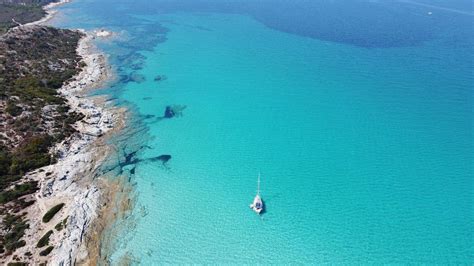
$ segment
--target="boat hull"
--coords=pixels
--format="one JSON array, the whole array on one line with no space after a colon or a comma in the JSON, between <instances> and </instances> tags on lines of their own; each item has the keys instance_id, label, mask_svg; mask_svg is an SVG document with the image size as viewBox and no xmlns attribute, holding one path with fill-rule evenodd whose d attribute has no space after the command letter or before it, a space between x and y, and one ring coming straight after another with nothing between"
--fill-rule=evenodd
<instances>
[{"instance_id":1,"label":"boat hull","mask_svg":"<svg viewBox=\"0 0 474 266\"><path fill-rule=\"evenodd\" d=\"M258 195L257 194L252 203L249 207L255 212L258 214L262 213L262 212L264 208L264 204L260 196Z\"/></svg>"}]
</instances>

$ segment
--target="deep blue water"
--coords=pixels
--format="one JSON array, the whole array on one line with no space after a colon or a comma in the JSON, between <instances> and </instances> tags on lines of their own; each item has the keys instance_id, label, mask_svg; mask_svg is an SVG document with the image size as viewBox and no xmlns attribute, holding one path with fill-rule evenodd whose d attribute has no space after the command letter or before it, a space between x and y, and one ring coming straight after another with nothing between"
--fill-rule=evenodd
<instances>
[{"instance_id":1,"label":"deep blue water","mask_svg":"<svg viewBox=\"0 0 474 266\"><path fill-rule=\"evenodd\" d=\"M59 26L90 29L105 28L117 31L118 37L110 41L98 41L99 47L107 53L120 79L97 93L108 95L116 104L131 108L133 115L126 130L110 142L119 149L107 166L113 165L123 152L138 151L137 158L142 161L114 173L128 176L134 188L135 207L125 219L117 221L110 233L113 244L101 251L111 263L130 261L134 264L173 263L331 263L356 264L407 263L472 264L474 251L473 236L473 121L473 4L466 1L254 1L109 1L78 0L63 7L53 23ZM267 211L261 219L247 208L255 193L256 177L262 171L262 196L267 204ZM186 105L181 117L161 120L166 105ZM166 165L149 159L164 154L173 155ZM154 81L158 74L166 78Z\"/></svg>"}]
</instances>

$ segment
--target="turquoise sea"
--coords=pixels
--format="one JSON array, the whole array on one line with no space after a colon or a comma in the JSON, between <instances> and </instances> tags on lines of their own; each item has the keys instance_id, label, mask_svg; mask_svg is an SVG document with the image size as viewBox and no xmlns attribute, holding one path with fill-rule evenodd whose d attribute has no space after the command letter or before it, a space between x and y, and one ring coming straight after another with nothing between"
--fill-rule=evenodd
<instances>
[{"instance_id":1,"label":"turquoise sea","mask_svg":"<svg viewBox=\"0 0 474 266\"><path fill-rule=\"evenodd\" d=\"M124 154L136 152L137 163L113 170L113 175L126 175L134 189L135 205L130 214L115 223L111 242L101 252L110 265L125 261L143 265L162 263L303 264L380 264L384 263L469 264L474 263L474 184L474 123L473 10L470 1L254 1L214 1L77 0L62 6L52 24L63 27L93 29L106 28L119 34L110 41L97 41L98 45L108 56L120 79L97 93L107 95L115 105L129 107L133 115L126 130L110 142L119 148L107 167L125 161ZM248 208L255 194L258 171L262 174L262 196L266 204L266 213L259 217ZM186 105L181 116L161 119L167 105ZM173 156L167 163L148 159L164 154Z\"/></svg>"}]
</instances>

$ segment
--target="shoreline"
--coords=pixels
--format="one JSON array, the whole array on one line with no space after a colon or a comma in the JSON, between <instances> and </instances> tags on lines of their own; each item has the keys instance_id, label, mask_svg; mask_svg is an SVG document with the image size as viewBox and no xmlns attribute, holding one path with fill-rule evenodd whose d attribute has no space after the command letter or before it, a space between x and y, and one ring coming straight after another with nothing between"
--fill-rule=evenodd
<instances>
[{"instance_id":1,"label":"shoreline","mask_svg":"<svg viewBox=\"0 0 474 266\"><path fill-rule=\"evenodd\" d=\"M86 66L75 76L61 87L58 91L67 101L71 111L84 114L84 118L73 125L77 132L68 138L52 147L51 152L59 155L56 163L37 169L24 175L23 181L38 181L39 190L29 196L36 202L24 210L30 226L25 233L26 245L17 249L17 256L7 257L4 263L23 261L37 265L46 262L55 265L73 265L77 263L95 264L100 258L100 242L101 234L117 214L113 208L114 204L122 205L128 200L125 183L95 176L102 163L113 150L105 142L110 136L124 128L127 114L127 109L109 106L104 96L88 96L87 93L113 78L113 72L104 54L98 51L92 42L96 38L111 36L101 36L95 31L88 32L79 30L84 35L79 41L75 52L81 57ZM53 8L71 1L62 0L59 2L51 3L44 7L47 14L40 20L18 26L25 27L41 25L53 18L58 11ZM38 255L43 248L36 248L37 241L50 230L54 231L48 243L55 248L46 256ZM47 223L42 222L43 215L54 206L64 202L64 207ZM55 228L58 224L63 224L61 231ZM124 195L119 195L120 190Z\"/></svg>"},{"instance_id":2,"label":"shoreline","mask_svg":"<svg viewBox=\"0 0 474 266\"><path fill-rule=\"evenodd\" d=\"M61 5L71 2L71 0L61 0L57 2L53 2L43 6L43 9L46 13L46 15L42 18L39 20L28 23L21 25L21 24L18 26L26 26L39 25L43 25L54 17L57 13L58 12L55 8Z\"/></svg>"},{"instance_id":3,"label":"shoreline","mask_svg":"<svg viewBox=\"0 0 474 266\"><path fill-rule=\"evenodd\" d=\"M77 132L67 139L55 145L51 151L59 155L58 161L54 164L37 169L25 175L24 180L38 181L40 190L33 195L36 200L34 204L25 209L31 227L26 230L26 245L17 250L17 254L24 254L28 252L32 254L29 258L25 256L21 260L36 264L47 261L56 264L71 265L88 257L86 236L90 233L88 229L95 223L104 223L98 216L104 207L106 202L110 200L107 180L93 177L103 161L110 154L111 150L105 143L106 138L122 128L125 120L126 110L107 106L103 97L89 97L84 94L105 82L111 77L111 68L107 65L105 56L95 51L92 41L95 37L89 33L82 32L86 35L80 40L76 50L86 64L82 71L70 82L62 86L59 90L60 94L67 100L71 110L84 114L85 118L75 124ZM50 245L55 247L49 255L45 256L38 255L40 250L36 248L36 241L50 230L55 232L50 239ZM41 222L41 218L51 207L64 202L64 207L47 223ZM55 230L55 226L65 220L64 227L61 231Z\"/></svg>"}]
</instances>

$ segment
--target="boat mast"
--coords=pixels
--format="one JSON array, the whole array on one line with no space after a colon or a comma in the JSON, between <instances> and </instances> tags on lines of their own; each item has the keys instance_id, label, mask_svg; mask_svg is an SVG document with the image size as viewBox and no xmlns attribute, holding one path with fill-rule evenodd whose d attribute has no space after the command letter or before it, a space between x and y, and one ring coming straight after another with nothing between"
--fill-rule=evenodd
<instances>
[{"instance_id":1,"label":"boat mast","mask_svg":"<svg viewBox=\"0 0 474 266\"><path fill-rule=\"evenodd\" d=\"M258 178L258 182L257 191L257 195L259 195L260 191L260 173L259 171Z\"/></svg>"}]
</instances>

